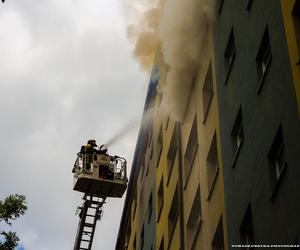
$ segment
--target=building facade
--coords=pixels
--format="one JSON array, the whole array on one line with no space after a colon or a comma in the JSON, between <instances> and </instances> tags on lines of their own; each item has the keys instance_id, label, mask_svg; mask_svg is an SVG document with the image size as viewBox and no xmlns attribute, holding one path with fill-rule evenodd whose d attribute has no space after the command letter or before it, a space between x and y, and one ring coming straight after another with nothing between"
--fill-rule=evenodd
<instances>
[{"instance_id":1,"label":"building facade","mask_svg":"<svg viewBox=\"0 0 300 250\"><path fill-rule=\"evenodd\" d=\"M191 89L184 117L181 121L174 120L165 110L162 104L164 95L158 92L160 56L157 56L150 79L143 117L137 143L116 246L116 250L153 250L178 249L185 250L196 249L211 250L232 249L234 244L291 244L298 243L300 239L300 221L299 217L300 205L299 179L300 175L300 108L299 15L300 0L242 0L215 0L213 22L209 25L206 38L201 46L202 54L196 76Z\"/></svg>"},{"instance_id":2,"label":"building facade","mask_svg":"<svg viewBox=\"0 0 300 250\"><path fill-rule=\"evenodd\" d=\"M299 213L300 205L299 178L300 174L300 165L299 82L299 68L296 64L299 56L296 40L295 28L291 23L297 14L299 1L249 0L245 1L223 0L216 4L214 31L214 50L220 126L220 130L227 225L228 240L230 245L243 243L270 244L292 244L299 241L300 225Z\"/></svg>"}]
</instances>

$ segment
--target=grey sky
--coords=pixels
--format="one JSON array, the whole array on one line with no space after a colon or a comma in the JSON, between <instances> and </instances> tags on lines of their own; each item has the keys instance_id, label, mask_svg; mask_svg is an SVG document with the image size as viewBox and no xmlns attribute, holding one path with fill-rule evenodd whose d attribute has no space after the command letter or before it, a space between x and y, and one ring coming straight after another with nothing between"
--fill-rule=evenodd
<instances>
[{"instance_id":1,"label":"grey sky","mask_svg":"<svg viewBox=\"0 0 300 250\"><path fill-rule=\"evenodd\" d=\"M90 138L96 138L99 144L108 140L131 120L141 116L145 96L147 76L139 71L139 67L131 57L131 47L126 38L126 26L120 0L45 0L41 1L31 0L8 0L0 6L0 139L1 172L0 179L0 199L12 193L21 193L27 196L29 209L26 215L17 221L13 229L17 231L26 250L65 250L72 249L78 221L74 214L77 205L81 205L81 194L72 191L72 178L71 169L80 146ZM94 249L114 249L123 204L123 200L109 199L104 208L104 217L97 227L94 243ZM108 150L112 153L127 157L130 166L135 145L138 126Z\"/></svg>"}]
</instances>

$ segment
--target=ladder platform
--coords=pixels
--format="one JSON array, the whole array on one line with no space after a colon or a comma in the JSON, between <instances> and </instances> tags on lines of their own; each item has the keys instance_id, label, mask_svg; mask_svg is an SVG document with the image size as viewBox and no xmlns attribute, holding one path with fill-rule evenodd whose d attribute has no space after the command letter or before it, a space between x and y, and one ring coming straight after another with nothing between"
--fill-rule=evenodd
<instances>
[{"instance_id":1,"label":"ladder platform","mask_svg":"<svg viewBox=\"0 0 300 250\"><path fill-rule=\"evenodd\" d=\"M128 180L126 172L126 160L120 157L113 157L113 156L97 154L96 153L92 155L86 155L79 154L74 166L73 185L73 190L77 191L102 198L110 197L121 198L123 195L127 187ZM87 156L90 161L86 160Z\"/></svg>"},{"instance_id":2,"label":"ladder platform","mask_svg":"<svg viewBox=\"0 0 300 250\"><path fill-rule=\"evenodd\" d=\"M112 197L121 198L123 195L127 187L127 181L119 180L107 180L100 178L96 177L93 175L88 174L84 173L82 173L75 176L74 177L74 188L72 188L76 191L83 192L83 193L95 195L102 198L108 197Z\"/></svg>"}]
</instances>

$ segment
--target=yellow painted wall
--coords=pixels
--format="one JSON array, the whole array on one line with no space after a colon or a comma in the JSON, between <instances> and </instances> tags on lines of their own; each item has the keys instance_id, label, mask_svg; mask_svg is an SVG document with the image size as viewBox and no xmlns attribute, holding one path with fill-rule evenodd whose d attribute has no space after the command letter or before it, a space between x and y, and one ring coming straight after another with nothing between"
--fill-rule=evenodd
<instances>
[{"instance_id":1,"label":"yellow painted wall","mask_svg":"<svg viewBox=\"0 0 300 250\"><path fill-rule=\"evenodd\" d=\"M295 24L293 20L292 10L296 1L297 0L281 0L282 11L283 15L285 30L288 47L290 58L293 77L295 86L295 90L297 98L297 102L299 115L300 115L300 65L296 65L296 64L300 58L300 44L299 45L297 45L297 41L295 29ZM298 30L300 30L300 24L298 24ZM299 43L300 43L300 39L299 38ZM297 35L300 36L300 34Z\"/></svg>"}]
</instances>

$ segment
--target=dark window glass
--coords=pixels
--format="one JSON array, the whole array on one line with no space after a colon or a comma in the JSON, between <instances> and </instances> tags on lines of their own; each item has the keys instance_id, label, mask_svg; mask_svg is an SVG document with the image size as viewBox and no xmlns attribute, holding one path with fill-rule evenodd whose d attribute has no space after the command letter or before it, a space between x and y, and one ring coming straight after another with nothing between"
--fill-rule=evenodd
<instances>
[{"instance_id":1,"label":"dark window glass","mask_svg":"<svg viewBox=\"0 0 300 250\"><path fill-rule=\"evenodd\" d=\"M162 131L162 127L161 125L160 129L157 142L157 161L156 166L158 167L160 160L161 155L163 146L163 136Z\"/></svg>"},{"instance_id":2,"label":"dark window glass","mask_svg":"<svg viewBox=\"0 0 300 250\"><path fill-rule=\"evenodd\" d=\"M257 93L259 93L262 86L262 84L265 78L266 74L271 62L272 56L271 52L271 48L269 36L269 32L268 27L266 27L257 55L256 59L257 71L259 85L258 86Z\"/></svg>"},{"instance_id":3,"label":"dark window glass","mask_svg":"<svg viewBox=\"0 0 300 250\"><path fill-rule=\"evenodd\" d=\"M210 148L208 153L207 160L207 169L208 191L209 189L208 198L209 198L212 192L216 179L219 170L218 161L217 144L216 137L216 133L215 133L212 140Z\"/></svg>"},{"instance_id":4,"label":"dark window glass","mask_svg":"<svg viewBox=\"0 0 300 250\"><path fill-rule=\"evenodd\" d=\"M218 224L217 228L214 235L213 240L211 246L212 244L212 250L224 250L223 229L223 224L222 217L221 217Z\"/></svg>"},{"instance_id":5,"label":"dark window glass","mask_svg":"<svg viewBox=\"0 0 300 250\"><path fill-rule=\"evenodd\" d=\"M198 146L198 142L197 123L197 119L195 116L194 120L189 137L187 147L184 158L185 176L185 183L187 184L188 179L191 171L191 169L194 163Z\"/></svg>"},{"instance_id":6,"label":"dark window glass","mask_svg":"<svg viewBox=\"0 0 300 250\"><path fill-rule=\"evenodd\" d=\"M240 230L241 244L246 245L253 245L255 244L254 237L252 220L251 205L249 205L247 209L241 225ZM248 246L250 247L246 247L246 249L253 249L255 248Z\"/></svg>"},{"instance_id":7,"label":"dark window glass","mask_svg":"<svg viewBox=\"0 0 300 250\"><path fill-rule=\"evenodd\" d=\"M232 150L233 156L232 167L233 167L235 163L237 158L242 144L244 139L244 134L243 123L242 112L241 108L240 108L236 117L232 130L231 134L232 144Z\"/></svg>"},{"instance_id":8,"label":"dark window glass","mask_svg":"<svg viewBox=\"0 0 300 250\"><path fill-rule=\"evenodd\" d=\"M149 224L152 215L153 205L153 201L152 192L151 192L148 202L148 222Z\"/></svg>"},{"instance_id":9,"label":"dark window glass","mask_svg":"<svg viewBox=\"0 0 300 250\"><path fill-rule=\"evenodd\" d=\"M178 185L177 185L173 196L171 205L170 210L168 216L168 228L169 242L171 242L175 228L179 212L179 208L178 191Z\"/></svg>"},{"instance_id":10,"label":"dark window glass","mask_svg":"<svg viewBox=\"0 0 300 250\"><path fill-rule=\"evenodd\" d=\"M246 10L250 11L252 4L253 0L246 0Z\"/></svg>"},{"instance_id":11,"label":"dark window glass","mask_svg":"<svg viewBox=\"0 0 300 250\"><path fill-rule=\"evenodd\" d=\"M159 221L161 213L162 213L162 211L164 203L164 187L163 176L162 176L159 186L158 190L157 199L158 212L157 217L158 215L157 221Z\"/></svg>"},{"instance_id":12,"label":"dark window glass","mask_svg":"<svg viewBox=\"0 0 300 250\"><path fill-rule=\"evenodd\" d=\"M216 0L217 8L217 12L220 14L222 10L224 0Z\"/></svg>"},{"instance_id":13,"label":"dark window glass","mask_svg":"<svg viewBox=\"0 0 300 250\"><path fill-rule=\"evenodd\" d=\"M300 32L300 0L296 0L293 9L292 13L295 35L297 45L298 49L298 60L297 64L300 65Z\"/></svg>"},{"instance_id":14,"label":"dark window glass","mask_svg":"<svg viewBox=\"0 0 300 250\"><path fill-rule=\"evenodd\" d=\"M270 176L272 192L273 192L272 196L274 195L277 189L279 183L284 173L287 166L287 163L285 153L285 148L282 129L281 124L280 126L273 141L271 148L268 155L269 161Z\"/></svg>"},{"instance_id":15,"label":"dark window glass","mask_svg":"<svg viewBox=\"0 0 300 250\"><path fill-rule=\"evenodd\" d=\"M213 95L213 89L212 68L211 63L210 63L206 76L206 77L202 90L203 109L203 123L205 123L208 113L212 99Z\"/></svg>"},{"instance_id":16,"label":"dark window glass","mask_svg":"<svg viewBox=\"0 0 300 250\"><path fill-rule=\"evenodd\" d=\"M188 249L193 249L194 247L194 242L196 238L199 231L201 220L201 208L200 191L199 186L196 193L196 194L194 198L193 204L191 208L190 214L187 223L187 239Z\"/></svg>"},{"instance_id":17,"label":"dark window glass","mask_svg":"<svg viewBox=\"0 0 300 250\"><path fill-rule=\"evenodd\" d=\"M175 125L172 136L168 153L167 158L167 163L168 177L168 181L169 181L173 167L175 160L177 152L177 138L176 127ZM168 185L168 182L167 183Z\"/></svg>"},{"instance_id":18,"label":"dark window glass","mask_svg":"<svg viewBox=\"0 0 300 250\"><path fill-rule=\"evenodd\" d=\"M235 41L233 29L232 29L230 33L229 40L228 40L224 55L225 71L225 79L224 83L226 84L228 80L232 67L235 57L236 54Z\"/></svg>"}]
</instances>

